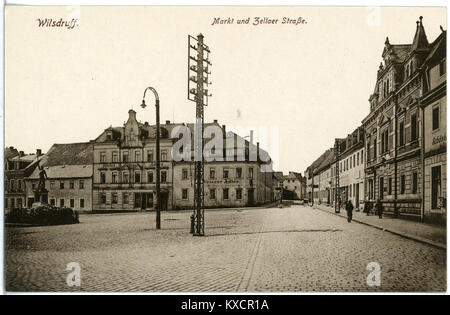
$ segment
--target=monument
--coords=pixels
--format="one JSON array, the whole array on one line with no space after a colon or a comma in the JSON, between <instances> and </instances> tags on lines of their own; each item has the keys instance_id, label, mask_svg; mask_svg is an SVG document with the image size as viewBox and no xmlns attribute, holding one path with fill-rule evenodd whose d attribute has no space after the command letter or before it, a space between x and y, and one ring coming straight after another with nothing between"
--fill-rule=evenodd
<instances>
[{"instance_id":1,"label":"monument","mask_svg":"<svg viewBox=\"0 0 450 315\"><path fill-rule=\"evenodd\" d=\"M34 191L34 198L35 202L33 203L33 207L37 204L47 204L48 202L48 191L45 187L45 180L47 179L47 175L45 169L39 165L39 161L38 163L39 175L39 182L37 187Z\"/></svg>"}]
</instances>

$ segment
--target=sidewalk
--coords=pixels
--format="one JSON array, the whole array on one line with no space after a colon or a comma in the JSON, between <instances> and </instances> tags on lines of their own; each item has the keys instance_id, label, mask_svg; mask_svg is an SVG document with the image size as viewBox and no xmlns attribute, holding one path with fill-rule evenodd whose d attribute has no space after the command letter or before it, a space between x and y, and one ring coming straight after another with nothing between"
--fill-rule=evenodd
<instances>
[{"instance_id":1,"label":"sidewalk","mask_svg":"<svg viewBox=\"0 0 450 315\"><path fill-rule=\"evenodd\" d=\"M442 249L446 249L446 227L411 221L400 219L396 219L389 217L384 217L380 219L376 215L366 216L365 213L353 211L353 221L363 224L385 231L407 238L434 246ZM332 214L346 218L347 216L346 211L342 209L340 213L335 213L334 207L329 207L325 205L314 205L313 208L331 213Z\"/></svg>"}]
</instances>

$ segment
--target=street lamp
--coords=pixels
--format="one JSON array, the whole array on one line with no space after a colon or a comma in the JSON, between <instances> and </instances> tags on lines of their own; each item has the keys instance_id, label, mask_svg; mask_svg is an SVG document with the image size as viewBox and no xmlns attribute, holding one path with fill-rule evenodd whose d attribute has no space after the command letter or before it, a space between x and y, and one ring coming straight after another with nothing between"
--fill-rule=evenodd
<instances>
[{"instance_id":1,"label":"street lamp","mask_svg":"<svg viewBox=\"0 0 450 315\"><path fill-rule=\"evenodd\" d=\"M156 229L161 229L160 198L161 194L160 187L160 125L159 102L159 97L157 91L152 87L147 87L144 91L141 107L144 108L146 107L145 100L145 95L148 90L152 91L155 97L156 119L156 200Z\"/></svg>"}]
</instances>

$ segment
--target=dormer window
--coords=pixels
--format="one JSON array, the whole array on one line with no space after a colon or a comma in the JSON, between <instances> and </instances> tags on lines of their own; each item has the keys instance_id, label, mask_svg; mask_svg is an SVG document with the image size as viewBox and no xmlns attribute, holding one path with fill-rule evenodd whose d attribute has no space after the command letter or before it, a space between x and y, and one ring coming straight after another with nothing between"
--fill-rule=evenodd
<instances>
[{"instance_id":1,"label":"dormer window","mask_svg":"<svg viewBox=\"0 0 450 315\"><path fill-rule=\"evenodd\" d=\"M112 131L108 131L106 135L108 141L111 141L112 139Z\"/></svg>"}]
</instances>

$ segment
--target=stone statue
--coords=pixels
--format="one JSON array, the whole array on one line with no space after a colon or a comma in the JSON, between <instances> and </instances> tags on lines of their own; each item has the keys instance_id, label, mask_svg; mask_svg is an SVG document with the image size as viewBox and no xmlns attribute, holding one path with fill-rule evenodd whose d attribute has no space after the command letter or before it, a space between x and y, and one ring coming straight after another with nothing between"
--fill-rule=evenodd
<instances>
[{"instance_id":1,"label":"stone statue","mask_svg":"<svg viewBox=\"0 0 450 315\"><path fill-rule=\"evenodd\" d=\"M45 188L45 180L48 178L46 172L43 167L41 167L38 163L39 175L39 181L37 189L40 190L46 189Z\"/></svg>"}]
</instances>

